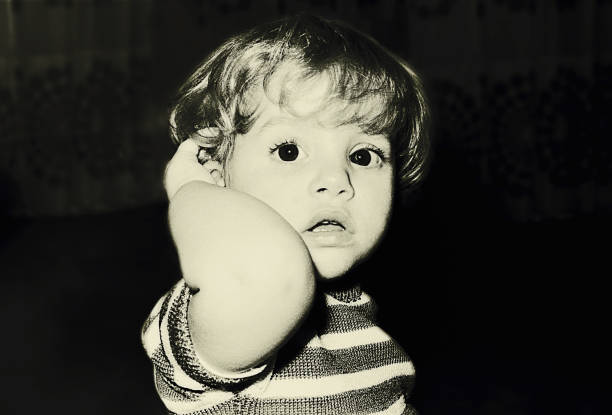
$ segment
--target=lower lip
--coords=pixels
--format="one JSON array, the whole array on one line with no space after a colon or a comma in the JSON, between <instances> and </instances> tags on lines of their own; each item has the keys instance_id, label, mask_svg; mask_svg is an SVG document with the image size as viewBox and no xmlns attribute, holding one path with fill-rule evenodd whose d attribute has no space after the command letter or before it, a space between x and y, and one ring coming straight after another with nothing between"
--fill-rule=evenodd
<instances>
[{"instance_id":1,"label":"lower lip","mask_svg":"<svg viewBox=\"0 0 612 415\"><path fill-rule=\"evenodd\" d=\"M333 231L323 231L317 232L307 231L303 233L305 239L309 242L311 242L320 247L339 247L346 246L350 244L352 240L352 234L345 230L335 230Z\"/></svg>"}]
</instances>

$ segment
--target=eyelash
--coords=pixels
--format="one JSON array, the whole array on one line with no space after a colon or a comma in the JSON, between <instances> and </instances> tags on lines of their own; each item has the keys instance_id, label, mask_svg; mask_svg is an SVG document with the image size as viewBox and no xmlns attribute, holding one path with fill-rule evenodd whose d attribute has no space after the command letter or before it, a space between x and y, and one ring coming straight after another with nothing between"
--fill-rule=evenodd
<instances>
[{"instance_id":1,"label":"eyelash","mask_svg":"<svg viewBox=\"0 0 612 415\"><path fill-rule=\"evenodd\" d=\"M378 155L383 163L389 162L389 156L384 151L377 147L372 145L366 145L354 151L365 149L371 151ZM298 145L294 139L286 139L281 142L275 144L269 148L269 154L273 154L281 147L285 145Z\"/></svg>"},{"instance_id":2,"label":"eyelash","mask_svg":"<svg viewBox=\"0 0 612 415\"><path fill-rule=\"evenodd\" d=\"M285 139L285 140L276 144L275 144L271 147L269 149L270 154L272 154L276 151L281 147L285 145L289 145L292 144L297 146L297 143L292 139Z\"/></svg>"},{"instance_id":3,"label":"eyelash","mask_svg":"<svg viewBox=\"0 0 612 415\"><path fill-rule=\"evenodd\" d=\"M360 148L356 151L364 149L369 150L373 152L378 155L383 163L388 161L389 160L389 156L382 150L375 146L369 145L365 145L365 146Z\"/></svg>"}]
</instances>

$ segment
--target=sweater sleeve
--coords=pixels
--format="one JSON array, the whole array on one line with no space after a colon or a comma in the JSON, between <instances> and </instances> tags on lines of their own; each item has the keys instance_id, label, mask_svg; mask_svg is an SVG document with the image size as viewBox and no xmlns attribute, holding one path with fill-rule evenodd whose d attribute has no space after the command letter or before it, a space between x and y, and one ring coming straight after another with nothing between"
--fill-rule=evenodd
<instances>
[{"instance_id":1,"label":"sweater sleeve","mask_svg":"<svg viewBox=\"0 0 612 415\"><path fill-rule=\"evenodd\" d=\"M141 334L142 342L147 354L153 363L155 383L158 394L168 409L174 412L183 413L215 407L231 400L236 392L245 388L265 375L267 366L265 365L238 373L223 373L213 369L196 354L188 324L188 308L192 294L184 280L180 280L172 289L158 301L143 326Z\"/></svg>"}]
</instances>

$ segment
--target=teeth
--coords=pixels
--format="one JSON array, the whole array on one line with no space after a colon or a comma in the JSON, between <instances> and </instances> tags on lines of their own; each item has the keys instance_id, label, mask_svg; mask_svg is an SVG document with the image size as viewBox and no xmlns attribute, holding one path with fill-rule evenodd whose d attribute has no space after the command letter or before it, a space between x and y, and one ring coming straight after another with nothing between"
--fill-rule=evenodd
<instances>
[{"instance_id":1,"label":"teeth","mask_svg":"<svg viewBox=\"0 0 612 415\"><path fill-rule=\"evenodd\" d=\"M332 226L334 227L322 228L324 227L319 227L315 228L312 232L316 233L321 232L329 232L341 230L343 229L337 226Z\"/></svg>"},{"instance_id":2,"label":"teeth","mask_svg":"<svg viewBox=\"0 0 612 415\"><path fill-rule=\"evenodd\" d=\"M322 220L315 225L311 229L312 232L329 232L333 231L344 230L344 226L341 224L335 221L331 220Z\"/></svg>"}]
</instances>

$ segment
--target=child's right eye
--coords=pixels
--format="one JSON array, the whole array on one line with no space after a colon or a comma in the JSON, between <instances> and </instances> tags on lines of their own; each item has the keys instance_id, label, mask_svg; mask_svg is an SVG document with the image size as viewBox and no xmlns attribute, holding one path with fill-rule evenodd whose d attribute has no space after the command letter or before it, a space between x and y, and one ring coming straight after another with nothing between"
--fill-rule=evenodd
<instances>
[{"instance_id":1,"label":"child's right eye","mask_svg":"<svg viewBox=\"0 0 612 415\"><path fill-rule=\"evenodd\" d=\"M300 151L298 145L291 141L286 141L277 145L276 145L269 150L272 154L276 153L277 157L281 160L285 162L291 162L296 160L300 155Z\"/></svg>"}]
</instances>

